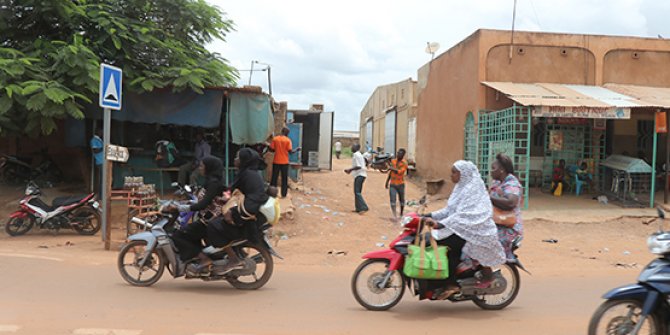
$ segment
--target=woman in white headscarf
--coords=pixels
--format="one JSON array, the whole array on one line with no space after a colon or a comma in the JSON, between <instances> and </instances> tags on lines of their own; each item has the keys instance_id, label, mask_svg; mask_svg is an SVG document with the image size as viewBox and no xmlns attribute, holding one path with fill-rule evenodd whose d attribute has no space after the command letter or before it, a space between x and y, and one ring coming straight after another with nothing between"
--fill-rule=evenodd
<instances>
[{"instance_id":1,"label":"woman in white headscarf","mask_svg":"<svg viewBox=\"0 0 670 335\"><path fill-rule=\"evenodd\" d=\"M426 223L434 227L432 234L439 244L449 246L448 252L450 277L450 286L438 298L446 298L459 290L455 280L456 269L461 260L461 253L465 253L480 263L484 267L478 275L477 287L484 288L488 287L493 279L491 266L497 266L506 262L504 251L498 239L497 229L492 217L492 205L486 187L476 166L472 162L458 160L452 168L451 179L456 185L449 199L445 208L431 213Z\"/></svg>"}]
</instances>

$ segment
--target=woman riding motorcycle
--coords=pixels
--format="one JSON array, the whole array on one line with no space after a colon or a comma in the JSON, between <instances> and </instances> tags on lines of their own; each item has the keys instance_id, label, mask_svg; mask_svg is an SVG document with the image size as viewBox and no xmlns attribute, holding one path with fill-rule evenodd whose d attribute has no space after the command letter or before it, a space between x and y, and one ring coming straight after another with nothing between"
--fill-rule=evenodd
<instances>
[{"instance_id":1,"label":"woman riding motorcycle","mask_svg":"<svg viewBox=\"0 0 670 335\"><path fill-rule=\"evenodd\" d=\"M199 167L199 173L205 177L206 181L204 186L205 194L199 202L189 205L179 205L176 209L181 212L192 211L202 211L212 206L216 206L216 199L222 195L225 190L225 184L223 180L223 165L220 159L210 156L203 159ZM197 256L201 262L206 264L212 262L206 255L201 252L202 246L202 238L206 236L207 230L207 221L214 218L206 214L199 219L190 224L183 230L176 231L172 238L179 250L179 254L182 261L189 261Z\"/></svg>"},{"instance_id":2,"label":"woman riding motorcycle","mask_svg":"<svg viewBox=\"0 0 670 335\"><path fill-rule=\"evenodd\" d=\"M229 189L233 191L237 189L244 195L244 201L226 212L223 217L217 217L208 222L199 221L196 227L191 228L192 224L181 234L175 240L178 249L182 260L186 261L198 256L198 263L192 263L187 270L194 275L200 275L206 273L211 266L212 260L205 254L201 252L202 246L201 239L205 238L208 244L218 248L224 248L228 256L228 261L219 273L226 273L241 267L243 263L229 246L233 241L241 239L248 239L253 242L259 240L260 233L259 226L266 218L259 212L260 206L268 200L268 196L265 191L264 181L258 172L266 167L265 163L255 151L249 148L243 148L238 153L234 163L238 170L237 176ZM192 206L181 205L177 208L181 211L193 210ZM212 189L217 190L222 193L225 187L219 188L217 183L212 182Z\"/></svg>"},{"instance_id":3,"label":"woman riding motorcycle","mask_svg":"<svg viewBox=\"0 0 670 335\"><path fill-rule=\"evenodd\" d=\"M465 253L478 261L484 268L477 275L478 280L477 287L487 287L491 282L493 278L491 267L503 264L506 260L503 249L497 237L497 230L492 218L492 206L485 186L476 166L471 162L458 160L452 168L451 179L456 185L449 199L445 208L429 214L425 224L436 228L432 232L433 237L438 241L438 245L448 245L449 274L455 274L458 265L461 261L461 254ZM445 299L460 290L454 275L450 275L448 287L437 294L437 299Z\"/></svg>"}]
</instances>

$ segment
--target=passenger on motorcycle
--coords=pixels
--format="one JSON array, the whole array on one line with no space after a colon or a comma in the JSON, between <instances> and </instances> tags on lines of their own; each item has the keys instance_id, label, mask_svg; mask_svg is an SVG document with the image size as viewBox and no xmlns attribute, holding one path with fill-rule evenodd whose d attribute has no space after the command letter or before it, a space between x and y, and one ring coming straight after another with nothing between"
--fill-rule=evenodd
<instances>
[{"instance_id":1,"label":"passenger on motorcycle","mask_svg":"<svg viewBox=\"0 0 670 335\"><path fill-rule=\"evenodd\" d=\"M222 195L225 189L225 183L223 179L223 163L217 157L208 156L201 161L198 169L200 174L204 176L206 180L204 187L205 191L205 195L197 203L188 205L188 204L179 205L176 209L181 212L194 211L202 211L216 205L216 199ZM188 261L198 256L201 264L211 264L211 260L202 251L202 238L206 236L207 230L207 221L213 219L213 216L216 211L207 211L207 213L187 226L184 230L177 231L173 236L173 241L179 250L179 254L182 261Z\"/></svg>"},{"instance_id":2,"label":"passenger on motorcycle","mask_svg":"<svg viewBox=\"0 0 670 335\"><path fill-rule=\"evenodd\" d=\"M210 222L207 228L207 240L213 246L219 248L225 248L229 261L221 271L225 273L242 267L243 263L230 246L235 240L247 239L253 243L257 243L262 239L260 227L267 220L260 211L261 205L268 201L269 197L265 189L265 184L258 171L265 169L266 164L257 152L249 148L242 148L238 153L234 163L238 170L237 176L230 187L231 191L239 190L244 195L244 199L241 203L227 211L222 218L217 218ZM276 192L276 187L269 190Z\"/></svg>"},{"instance_id":3,"label":"passenger on motorcycle","mask_svg":"<svg viewBox=\"0 0 670 335\"><path fill-rule=\"evenodd\" d=\"M478 261L483 267L482 271L476 275L478 282L476 286L483 288L488 287L493 279L492 267L505 263L506 259L503 249L498 239L497 230L492 218L492 207L490 199L478 169L472 162L459 160L452 166L451 181L456 184L445 208L429 214L425 223L436 228L432 232L433 237L437 240L439 245L445 245L449 247L448 255L450 276L448 287L438 294L437 299L445 299L460 290L455 278L456 270L461 260L461 254L465 253Z\"/></svg>"}]
</instances>

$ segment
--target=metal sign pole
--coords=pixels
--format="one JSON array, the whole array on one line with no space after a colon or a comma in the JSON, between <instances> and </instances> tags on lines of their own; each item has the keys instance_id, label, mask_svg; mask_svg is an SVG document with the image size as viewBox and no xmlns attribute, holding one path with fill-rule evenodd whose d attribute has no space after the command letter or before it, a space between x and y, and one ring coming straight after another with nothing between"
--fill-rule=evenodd
<instances>
[{"instance_id":1,"label":"metal sign pole","mask_svg":"<svg viewBox=\"0 0 670 335\"><path fill-rule=\"evenodd\" d=\"M110 223L109 220L111 216L110 213L110 191L108 186L111 179L108 166L112 163L107 158L107 151L110 143L111 123L111 109L107 108L104 108L103 135L103 156L102 179L102 185L101 189L102 193L102 204L103 208L102 223L102 239L105 243L105 249L109 251L110 247L109 237L107 234L107 228Z\"/></svg>"}]
</instances>

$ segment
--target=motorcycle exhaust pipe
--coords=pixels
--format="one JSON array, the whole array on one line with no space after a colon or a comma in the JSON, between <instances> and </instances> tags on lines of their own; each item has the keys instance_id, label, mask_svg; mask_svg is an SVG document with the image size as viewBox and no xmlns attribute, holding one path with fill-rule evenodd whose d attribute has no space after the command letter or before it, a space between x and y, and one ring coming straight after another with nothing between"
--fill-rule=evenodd
<instances>
[{"instance_id":1,"label":"motorcycle exhaust pipe","mask_svg":"<svg viewBox=\"0 0 670 335\"><path fill-rule=\"evenodd\" d=\"M133 217L131 220L131 222L148 228L152 228L152 224L147 222L144 220L137 218L138 217Z\"/></svg>"}]
</instances>

